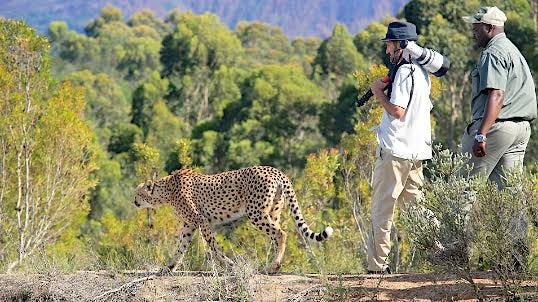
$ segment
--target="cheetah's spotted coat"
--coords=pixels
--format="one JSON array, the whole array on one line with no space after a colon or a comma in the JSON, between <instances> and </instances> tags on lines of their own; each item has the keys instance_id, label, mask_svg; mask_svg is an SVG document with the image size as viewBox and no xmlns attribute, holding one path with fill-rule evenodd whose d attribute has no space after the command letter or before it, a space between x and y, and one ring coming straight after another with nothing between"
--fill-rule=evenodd
<instances>
[{"instance_id":1,"label":"cheetah's spotted coat","mask_svg":"<svg viewBox=\"0 0 538 302\"><path fill-rule=\"evenodd\" d=\"M211 175L205 175L189 169L183 169L175 172L155 182L149 181L137 187L134 204L141 208L152 207L158 204L170 204L174 209L176 214L185 224L178 237L180 241L178 249L168 268L172 270L178 265L184 252L188 246L196 229L200 229L204 238L218 258L227 263L232 263L219 248L215 240L211 225L226 223L236 219L246 214L251 222L258 228L270 236L275 246L274 259L269 270L274 272L279 270L286 245L286 233L280 228L280 215L286 199L289 203L292 215L297 227L305 237L319 241L327 239L332 233L332 228L328 227L320 233L316 233L309 229L302 215L290 180L284 173L272 167L264 166L257 166Z\"/></svg>"}]
</instances>

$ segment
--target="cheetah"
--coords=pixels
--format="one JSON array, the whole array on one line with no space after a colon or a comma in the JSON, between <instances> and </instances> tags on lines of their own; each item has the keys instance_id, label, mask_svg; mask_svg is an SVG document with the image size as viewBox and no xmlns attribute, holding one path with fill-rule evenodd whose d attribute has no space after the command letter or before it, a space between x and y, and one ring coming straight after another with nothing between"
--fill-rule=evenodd
<instances>
[{"instance_id":1,"label":"cheetah","mask_svg":"<svg viewBox=\"0 0 538 302\"><path fill-rule=\"evenodd\" d=\"M260 230L264 231L271 238L274 248L273 260L268 270L271 273L277 272L280 268L286 245L287 234L280 227L280 215L284 205L284 200L288 201L292 215L298 230L307 238L318 241L325 241L333 232L332 227L327 227L320 233L313 232L306 223L299 207L290 179L282 172L275 168L267 166L254 166L212 175L205 175L190 169L181 169L157 181L147 181L139 185L136 190L134 203L137 208L152 208L160 204L168 204L172 206L176 215L184 222L184 226L178 235L179 245L170 263L165 269L172 271L181 263L182 257L192 239L193 233L198 229L218 259L226 264L232 265L232 261L226 257L216 242L211 226L227 223L246 215L251 222Z\"/></svg>"}]
</instances>

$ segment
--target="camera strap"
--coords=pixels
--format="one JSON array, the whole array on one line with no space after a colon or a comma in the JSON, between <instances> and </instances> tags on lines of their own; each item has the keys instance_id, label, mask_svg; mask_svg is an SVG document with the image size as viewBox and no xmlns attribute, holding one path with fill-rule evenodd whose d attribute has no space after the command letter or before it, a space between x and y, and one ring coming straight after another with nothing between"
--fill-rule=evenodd
<instances>
[{"instance_id":1,"label":"camera strap","mask_svg":"<svg viewBox=\"0 0 538 302\"><path fill-rule=\"evenodd\" d=\"M411 65L411 73L408 75L412 77L411 78L412 86L411 87L409 100L406 108L409 108L409 106L411 102L413 96L414 88L414 73L415 69L413 65Z\"/></svg>"},{"instance_id":2,"label":"camera strap","mask_svg":"<svg viewBox=\"0 0 538 302\"><path fill-rule=\"evenodd\" d=\"M395 78L397 72L400 67L405 64L409 64L411 65L410 69L412 70L408 76L408 77L411 76L412 85L411 87L409 100L407 105L407 109L408 108L412 99L414 91L414 76L415 66L411 63L404 59L400 62L400 63L395 66L394 67L390 72L390 76L391 82L388 88L387 95L389 99L390 99L392 91L392 84Z\"/></svg>"}]
</instances>

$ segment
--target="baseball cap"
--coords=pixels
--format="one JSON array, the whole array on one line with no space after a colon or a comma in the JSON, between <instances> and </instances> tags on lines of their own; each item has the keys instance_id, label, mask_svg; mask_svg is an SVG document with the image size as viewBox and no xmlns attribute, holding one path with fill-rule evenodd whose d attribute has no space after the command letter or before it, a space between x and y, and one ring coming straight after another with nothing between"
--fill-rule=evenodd
<instances>
[{"instance_id":1,"label":"baseball cap","mask_svg":"<svg viewBox=\"0 0 538 302\"><path fill-rule=\"evenodd\" d=\"M504 23L507 19L505 14L500 9L495 6L491 7L482 7L477 10L472 16L466 16L462 17L465 22L470 23L483 23L498 26L504 26Z\"/></svg>"}]
</instances>

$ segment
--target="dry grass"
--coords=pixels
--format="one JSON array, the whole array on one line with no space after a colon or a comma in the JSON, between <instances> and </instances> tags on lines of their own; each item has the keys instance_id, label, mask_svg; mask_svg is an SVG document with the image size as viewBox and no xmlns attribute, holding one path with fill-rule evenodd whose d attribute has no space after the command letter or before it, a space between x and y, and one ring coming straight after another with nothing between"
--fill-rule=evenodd
<instances>
[{"instance_id":1,"label":"dry grass","mask_svg":"<svg viewBox=\"0 0 538 302\"><path fill-rule=\"evenodd\" d=\"M443 273L387 275L381 279L375 275L310 275L300 276L291 274L269 275L258 274L248 275L248 279L233 274L231 271L181 272L163 276L156 276L146 272L128 272L113 274L104 271L100 272L81 271L69 274L8 274L0 275L0 301L79 301L83 302L90 301L260 301L264 302L281 301L366 301L374 300L385 301L414 301L419 300L474 301L474 289L466 282L452 274ZM492 272L473 273L474 281L482 287L487 300L503 300L502 285L494 281ZM522 281L522 299L530 301L538 301L538 276Z\"/></svg>"}]
</instances>

